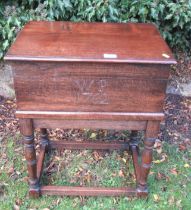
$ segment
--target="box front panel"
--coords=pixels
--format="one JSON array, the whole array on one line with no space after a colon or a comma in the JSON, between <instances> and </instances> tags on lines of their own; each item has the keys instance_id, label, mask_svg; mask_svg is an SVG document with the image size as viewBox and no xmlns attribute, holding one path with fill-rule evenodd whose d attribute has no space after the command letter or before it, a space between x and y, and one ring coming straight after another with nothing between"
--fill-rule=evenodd
<instances>
[{"instance_id":1,"label":"box front panel","mask_svg":"<svg viewBox=\"0 0 191 210\"><path fill-rule=\"evenodd\" d=\"M168 66L157 65L119 64L112 64L106 63L102 64L82 63L63 63L23 62L15 62L13 64L15 87L17 100L18 110L33 111L72 111L77 112L81 111L90 112L161 112L165 95L165 90L169 72L168 70Z\"/></svg>"}]
</instances>

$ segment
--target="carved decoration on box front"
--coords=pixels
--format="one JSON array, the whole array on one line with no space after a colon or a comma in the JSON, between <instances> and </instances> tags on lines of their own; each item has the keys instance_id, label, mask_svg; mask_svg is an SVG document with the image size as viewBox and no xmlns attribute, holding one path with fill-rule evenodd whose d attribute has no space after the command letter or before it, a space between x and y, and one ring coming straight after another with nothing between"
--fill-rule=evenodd
<instances>
[{"instance_id":1,"label":"carved decoration on box front","mask_svg":"<svg viewBox=\"0 0 191 210\"><path fill-rule=\"evenodd\" d=\"M107 82L107 80L103 79L77 79L72 81L74 85L73 90L75 93L75 102L77 103L86 102L84 103L101 104L109 104L108 96L106 92Z\"/></svg>"}]
</instances>

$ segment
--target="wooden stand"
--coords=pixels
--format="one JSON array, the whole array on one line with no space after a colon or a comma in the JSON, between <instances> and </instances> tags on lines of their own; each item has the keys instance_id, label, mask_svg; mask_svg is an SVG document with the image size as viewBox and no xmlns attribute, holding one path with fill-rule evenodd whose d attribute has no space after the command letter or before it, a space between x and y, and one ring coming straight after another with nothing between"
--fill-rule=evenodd
<instances>
[{"instance_id":1,"label":"wooden stand","mask_svg":"<svg viewBox=\"0 0 191 210\"><path fill-rule=\"evenodd\" d=\"M25 152L29 176L30 193L31 197L37 197L42 194L56 195L107 196L117 196L121 195L145 197L148 193L147 179L152 160L152 149L158 133L160 121L164 119L163 104L167 82L169 75L170 65L176 63L171 51L160 35L157 29L153 24L117 23L85 23L33 21L26 24L4 58L12 66L17 103L16 115L19 119L21 132L24 136ZM47 152L52 148L81 149L130 149L132 155L137 184L137 188L96 188L74 187L41 186L40 179L42 173L44 158ZM60 128L65 129L78 128L132 130L130 145L118 143L66 142L52 142L48 140L46 128ZM34 132L35 128L41 128L40 154L37 163L34 142ZM142 153L141 163L139 164L138 157L139 153L137 131L145 131L144 149Z\"/></svg>"},{"instance_id":2,"label":"wooden stand","mask_svg":"<svg viewBox=\"0 0 191 210\"><path fill-rule=\"evenodd\" d=\"M20 125L21 131L24 137L25 149L25 157L26 157L29 176L29 183L30 187L29 192L30 196L36 198L43 194L52 195L82 196L131 196L146 197L148 194L147 178L151 166L152 158L152 151L155 140L155 136L157 135L159 127L159 121L148 121L145 134L144 147L142 154L142 160L140 165L138 161L139 151L137 131L132 131L129 144L127 143L109 143L79 142L57 141L49 141L46 129L41 127L40 153L37 162L36 159L36 154L34 146L34 135L33 120L29 119L20 119ZM136 178L137 188L132 188L125 187L119 188L81 187L59 186L41 186L40 182L40 178L43 170L43 164L45 156L51 149L68 149L72 150L79 149L113 150L117 149L126 150L130 150L132 155Z\"/></svg>"}]
</instances>

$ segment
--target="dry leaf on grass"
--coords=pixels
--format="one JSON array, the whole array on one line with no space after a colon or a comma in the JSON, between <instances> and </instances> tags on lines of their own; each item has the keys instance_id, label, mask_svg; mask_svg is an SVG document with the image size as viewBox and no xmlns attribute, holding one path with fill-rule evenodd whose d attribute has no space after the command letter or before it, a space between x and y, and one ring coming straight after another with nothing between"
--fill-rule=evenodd
<instances>
[{"instance_id":1,"label":"dry leaf on grass","mask_svg":"<svg viewBox=\"0 0 191 210\"><path fill-rule=\"evenodd\" d=\"M128 161L124 158L120 159L125 163Z\"/></svg>"},{"instance_id":2,"label":"dry leaf on grass","mask_svg":"<svg viewBox=\"0 0 191 210\"><path fill-rule=\"evenodd\" d=\"M174 196L170 196L169 200L168 198L168 202L171 206L172 205L175 203L175 199Z\"/></svg>"},{"instance_id":3,"label":"dry leaf on grass","mask_svg":"<svg viewBox=\"0 0 191 210\"><path fill-rule=\"evenodd\" d=\"M119 176L122 177L124 177L124 173L121 169L119 172Z\"/></svg>"},{"instance_id":4,"label":"dry leaf on grass","mask_svg":"<svg viewBox=\"0 0 191 210\"><path fill-rule=\"evenodd\" d=\"M93 154L93 158L97 161L102 160L104 158L96 151L95 151L91 154Z\"/></svg>"},{"instance_id":5,"label":"dry leaf on grass","mask_svg":"<svg viewBox=\"0 0 191 210\"><path fill-rule=\"evenodd\" d=\"M14 203L13 210L20 210L20 206L19 206L15 204Z\"/></svg>"},{"instance_id":6,"label":"dry leaf on grass","mask_svg":"<svg viewBox=\"0 0 191 210\"><path fill-rule=\"evenodd\" d=\"M159 172L158 172L155 177L155 179L159 181L160 180L164 180L169 181L169 177L163 173Z\"/></svg>"},{"instance_id":7,"label":"dry leaf on grass","mask_svg":"<svg viewBox=\"0 0 191 210\"><path fill-rule=\"evenodd\" d=\"M190 166L187 162L185 165L184 163L184 168L189 168Z\"/></svg>"},{"instance_id":8,"label":"dry leaf on grass","mask_svg":"<svg viewBox=\"0 0 191 210\"><path fill-rule=\"evenodd\" d=\"M179 144L179 149L180 151L184 151L188 149L187 148L185 144L183 143L181 144Z\"/></svg>"},{"instance_id":9,"label":"dry leaf on grass","mask_svg":"<svg viewBox=\"0 0 191 210\"><path fill-rule=\"evenodd\" d=\"M155 194L153 196L155 202L159 202L160 200L160 199L159 195Z\"/></svg>"},{"instance_id":10,"label":"dry leaf on grass","mask_svg":"<svg viewBox=\"0 0 191 210\"><path fill-rule=\"evenodd\" d=\"M178 175L178 172L176 168L174 168L170 170L170 173L174 175Z\"/></svg>"},{"instance_id":11,"label":"dry leaf on grass","mask_svg":"<svg viewBox=\"0 0 191 210\"><path fill-rule=\"evenodd\" d=\"M8 175L10 175L14 173L15 170L13 165L12 167L10 167L8 171Z\"/></svg>"},{"instance_id":12,"label":"dry leaf on grass","mask_svg":"<svg viewBox=\"0 0 191 210\"><path fill-rule=\"evenodd\" d=\"M92 139L95 139L97 135L96 133L91 133L90 137L88 138Z\"/></svg>"},{"instance_id":13,"label":"dry leaf on grass","mask_svg":"<svg viewBox=\"0 0 191 210\"><path fill-rule=\"evenodd\" d=\"M155 174L155 172L154 171L150 171L149 174L150 175Z\"/></svg>"},{"instance_id":14,"label":"dry leaf on grass","mask_svg":"<svg viewBox=\"0 0 191 210\"><path fill-rule=\"evenodd\" d=\"M154 147L159 155L160 154L162 153L162 143L158 138L155 142Z\"/></svg>"},{"instance_id":15,"label":"dry leaf on grass","mask_svg":"<svg viewBox=\"0 0 191 210\"><path fill-rule=\"evenodd\" d=\"M162 158L158 160L153 160L152 162L156 164L162 163L163 162L167 159L167 155L164 153L163 155L162 153Z\"/></svg>"},{"instance_id":16,"label":"dry leaf on grass","mask_svg":"<svg viewBox=\"0 0 191 210\"><path fill-rule=\"evenodd\" d=\"M176 202L176 206L179 207L181 207L181 202L183 201L179 200Z\"/></svg>"}]
</instances>

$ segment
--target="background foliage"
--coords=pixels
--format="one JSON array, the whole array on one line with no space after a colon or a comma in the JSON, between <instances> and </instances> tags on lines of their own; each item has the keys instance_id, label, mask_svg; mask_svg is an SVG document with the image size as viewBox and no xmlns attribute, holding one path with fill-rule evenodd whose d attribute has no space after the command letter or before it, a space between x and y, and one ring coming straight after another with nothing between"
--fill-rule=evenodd
<instances>
[{"instance_id":1,"label":"background foliage","mask_svg":"<svg viewBox=\"0 0 191 210\"><path fill-rule=\"evenodd\" d=\"M156 24L163 36L172 48L189 52L191 44L191 0L142 0L88 0L27 0L5 1L6 0L0 2L0 58L2 58L7 49L15 37L18 31L22 28L24 24L30 20L59 20L82 21L120 22L152 22Z\"/></svg>"}]
</instances>

